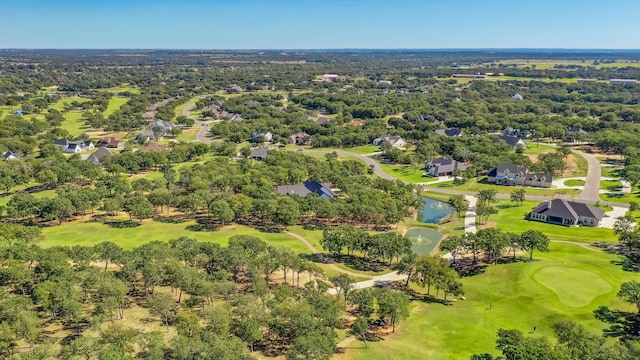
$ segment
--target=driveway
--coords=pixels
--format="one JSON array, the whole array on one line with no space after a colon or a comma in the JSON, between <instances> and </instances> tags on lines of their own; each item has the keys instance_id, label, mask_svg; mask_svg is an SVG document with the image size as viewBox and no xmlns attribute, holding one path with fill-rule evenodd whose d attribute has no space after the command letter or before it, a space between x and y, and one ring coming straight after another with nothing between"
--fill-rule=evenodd
<instances>
[{"instance_id":1,"label":"driveway","mask_svg":"<svg viewBox=\"0 0 640 360\"><path fill-rule=\"evenodd\" d=\"M619 206L612 206L613 210L605 213L605 217L602 219L600 227L605 228L613 229L617 218L624 216L628 210L628 208Z\"/></svg>"},{"instance_id":2,"label":"driveway","mask_svg":"<svg viewBox=\"0 0 640 360\"><path fill-rule=\"evenodd\" d=\"M476 215L477 199L475 196L467 195L466 194L465 199L470 203L465 214L464 221L464 228L465 232L476 233Z\"/></svg>"},{"instance_id":3,"label":"driveway","mask_svg":"<svg viewBox=\"0 0 640 360\"><path fill-rule=\"evenodd\" d=\"M584 158L588 164L588 170L587 175L585 178L585 184L581 193L576 196L576 200L592 203L600 201L599 195L601 175L601 168L599 160L592 156L578 150L572 150L572 152Z\"/></svg>"}]
</instances>

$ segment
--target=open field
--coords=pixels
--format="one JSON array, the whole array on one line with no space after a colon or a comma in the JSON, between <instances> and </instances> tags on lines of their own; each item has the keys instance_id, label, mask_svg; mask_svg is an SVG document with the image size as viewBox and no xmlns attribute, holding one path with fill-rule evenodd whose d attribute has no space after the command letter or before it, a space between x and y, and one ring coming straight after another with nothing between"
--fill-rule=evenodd
<instances>
[{"instance_id":1,"label":"open field","mask_svg":"<svg viewBox=\"0 0 640 360\"><path fill-rule=\"evenodd\" d=\"M379 147L371 145L365 145L361 146L348 148L344 148L344 151L365 155L373 153L380 151Z\"/></svg>"},{"instance_id":2,"label":"open field","mask_svg":"<svg viewBox=\"0 0 640 360\"><path fill-rule=\"evenodd\" d=\"M176 117L184 115L183 114L183 110L189 105L194 104L200 99L196 97L192 97L194 98L189 99L186 103L179 105L175 108L175 113L174 111L175 117ZM196 119L199 117L195 117Z\"/></svg>"},{"instance_id":3,"label":"open field","mask_svg":"<svg viewBox=\"0 0 640 360\"><path fill-rule=\"evenodd\" d=\"M140 89L132 86L129 84L125 83L118 87L116 87L105 89L107 91L115 93L128 92L135 94L139 94L140 93Z\"/></svg>"},{"instance_id":4,"label":"open field","mask_svg":"<svg viewBox=\"0 0 640 360\"><path fill-rule=\"evenodd\" d=\"M380 164L380 166L384 172L403 181L414 183L431 182L437 179L430 177L422 175L426 172L421 168L417 168L410 166L398 165L394 165Z\"/></svg>"},{"instance_id":5,"label":"open field","mask_svg":"<svg viewBox=\"0 0 640 360\"><path fill-rule=\"evenodd\" d=\"M621 191L622 189L622 184L620 181L612 180L604 180L600 181L600 187L602 190L613 191Z\"/></svg>"},{"instance_id":6,"label":"open field","mask_svg":"<svg viewBox=\"0 0 640 360\"><path fill-rule=\"evenodd\" d=\"M141 226L120 228L89 220L91 215L86 215L85 219L43 229L44 240L39 244L44 247L61 246L72 246L76 245L91 246L103 241L111 241L126 249L131 249L155 240L166 241L184 236L201 241L213 242L226 245L230 236L242 234L256 236L275 246L290 248L298 253L311 253L300 241L286 234L261 232L255 229L238 225L231 225L215 231L193 231L188 228L196 224L192 221L177 223L166 223L150 220L144 220Z\"/></svg>"},{"instance_id":7,"label":"open field","mask_svg":"<svg viewBox=\"0 0 640 360\"><path fill-rule=\"evenodd\" d=\"M498 193L509 194L517 187L513 186L491 184L486 182L487 177L481 177L460 185L453 185L453 181L438 183L433 185L434 187L439 188L463 191L470 191L477 192L486 189L493 189ZM542 188L526 187L525 189L527 195L553 195L557 193L561 193L571 195L576 195L580 193L580 190L570 189L558 189Z\"/></svg>"},{"instance_id":8,"label":"open field","mask_svg":"<svg viewBox=\"0 0 640 360\"><path fill-rule=\"evenodd\" d=\"M130 98L126 97L113 96L109 101L109 104L105 112L104 111L104 116L107 117L112 114L130 100Z\"/></svg>"},{"instance_id":9,"label":"open field","mask_svg":"<svg viewBox=\"0 0 640 360\"><path fill-rule=\"evenodd\" d=\"M575 320L595 334L606 326L594 318L592 311L600 305L636 311L615 297L621 283L636 278L636 274L626 272L611 263L617 256L589 250L570 244L551 243L551 253L534 253L534 261L490 266L481 274L463 279L466 299L450 306L422 301L415 301L409 318L400 323L397 333L377 342L369 342L369 349L364 349L361 342L353 342L345 355L340 355L337 359L387 359L391 360L424 359L469 359L470 354L487 352L495 354L495 334L499 328L518 329L529 334L536 325L536 334L549 337L553 335L550 325L557 320Z\"/></svg>"},{"instance_id":10,"label":"open field","mask_svg":"<svg viewBox=\"0 0 640 360\"><path fill-rule=\"evenodd\" d=\"M558 240L582 242L589 243L599 241L604 241L615 242L617 238L611 229L588 227L568 227L526 220L525 216L531 209L539 204L539 202L533 201L525 201L521 206L517 206L509 200L500 199L493 205L499 210L498 214L494 215L489 218L489 222L495 222L497 227L504 231L517 233L521 233L527 230L538 230L544 232L551 240Z\"/></svg>"},{"instance_id":11,"label":"open field","mask_svg":"<svg viewBox=\"0 0 640 360\"><path fill-rule=\"evenodd\" d=\"M535 141L531 139L526 139L527 146L523 151L524 155L525 154L537 155L545 153L554 152L556 148L548 145L535 143Z\"/></svg>"}]
</instances>

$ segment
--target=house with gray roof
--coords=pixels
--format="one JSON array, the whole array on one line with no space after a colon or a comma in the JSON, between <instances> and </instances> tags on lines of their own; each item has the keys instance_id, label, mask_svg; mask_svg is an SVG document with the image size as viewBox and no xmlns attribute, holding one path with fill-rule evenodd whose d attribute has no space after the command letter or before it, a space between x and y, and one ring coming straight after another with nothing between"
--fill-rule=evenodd
<instances>
[{"instance_id":1,"label":"house with gray roof","mask_svg":"<svg viewBox=\"0 0 640 360\"><path fill-rule=\"evenodd\" d=\"M567 131L567 133L564 139L565 142L573 143L584 140L589 134L590 133L586 131L581 128L577 127L570 127Z\"/></svg>"},{"instance_id":2,"label":"house with gray roof","mask_svg":"<svg viewBox=\"0 0 640 360\"><path fill-rule=\"evenodd\" d=\"M527 186L549 188L552 186L553 175L549 174L543 174L529 173L527 168L516 164L499 163L497 167L488 172L487 183L494 183L499 185L522 186Z\"/></svg>"},{"instance_id":3,"label":"house with gray roof","mask_svg":"<svg viewBox=\"0 0 640 360\"><path fill-rule=\"evenodd\" d=\"M459 128L448 128L444 129L441 129L435 130L435 134L441 136L458 137L462 136L463 132L463 129Z\"/></svg>"},{"instance_id":4,"label":"house with gray roof","mask_svg":"<svg viewBox=\"0 0 640 360\"><path fill-rule=\"evenodd\" d=\"M537 221L566 226L576 226L580 225L587 226L599 226L606 212L594 206L579 202L570 201L558 198L544 202L533 208L529 216L529 220Z\"/></svg>"},{"instance_id":5,"label":"house with gray roof","mask_svg":"<svg viewBox=\"0 0 640 360\"><path fill-rule=\"evenodd\" d=\"M255 148L251 149L251 154L250 152L249 158L257 161L264 161L267 159L268 155L268 151L272 149L266 147L262 147L260 148Z\"/></svg>"},{"instance_id":6,"label":"house with gray roof","mask_svg":"<svg viewBox=\"0 0 640 360\"><path fill-rule=\"evenodd\" d=\"M106 148L105 147L101 147L95 152L89 156L86 160L91 162L95 164L95 165L102 166L102 163L105 157L111 156L115 155L113 153Z\"/></svg>"},{"instance_id":7,"label":"house with gray roof","mask_svg":"<svg viewBox=\"0 0 640 360\"><path fill-rule=\"evenodd\" d=\"M262 141L266 142L270 142L273 138L273 134L269 131L256 131L251 134L250 138L251 142L257 143Z\"/></svg>"},{"instance_id":8,"label":"house with gray roof","mask_svg":"<svg viewBox=\"0 0 640 360\"><path fill-rule=\"evenodd\" d=\"M10 161L19 160L23 158L23 155L19 153L13 152L9 150L7 151L5 151L2 155L2 159L6 161Z\"/></svg>"},{"instance_id":9,"label":"house with gray roof","mask_svg":"<svg viewBox=\"0 0 640 360\"><path fill-rule=\"evenodd\" d=\"M434 160L427 162L425 166L428 176L436 177L441 176L445 176L452 175L455 170L465 171L468 167L466 165L460 162L453 159L439 158Z\"/></svg>"},{"instance_id":10,"label":"house with gray roof","mask_svg":"<svg viewBox=\"0 0 640 360\"><path fill-rule=\"evenodd\" d=\"M405 146L406 142L402 137L398 136L387 135L383 135L383 136L377 138L373 140L373 145L376 146L380 146L385 143L389 144L389 145L397 148L401 148Z\"/></svg>"},{"instance_id":11,"label":"house with gray roof","mask_svg":"<svg viewBox=\"0 0 640 360\"><path fill-rule=\"evenodd\" d=\"M170 132L175 126L172 122L161 120L155 120L150 124L149 129L151 131L164 135Z\"/></svg>"},{"instance_id":12,"label":"house with gray roof","mask_svg":"<svg viewBox=\"0 0 640 360\"><path fill-rule=\"evenodd\" d=\"M523 149L527 147L527 145L520 137L504 135L499 135L498 138L502 141L506 143L508 145L514 150L518 149L519 148Z\"/></svg>"},{"instance_id":13,"label":"house with gray roof","mask_svg":"<svg viewBox=\"0 0 640 360\"><path fill-rule=\"evenodd\" d=\"M337 196L332 192L330 183L320 183L315 180L306 180L303 184L291 185L287 185L277 186L276 190L283 195L297 195L301 197L304 197L312 193L317 194L320 198L325 199L331 199Z\"/></svg>"},{"instance_id":14,"label":"house with gray roof","mask_svg":"<svg viewBox=\"0 0 640 360\"><path fill-rule=\"evenodd\" d=\"M80 153L92 150L96 147L90 140L82 140L72 141L65 139L57 139L53 144L61 148L63 152L68 153Z\"/></svg>"}]
</instances>

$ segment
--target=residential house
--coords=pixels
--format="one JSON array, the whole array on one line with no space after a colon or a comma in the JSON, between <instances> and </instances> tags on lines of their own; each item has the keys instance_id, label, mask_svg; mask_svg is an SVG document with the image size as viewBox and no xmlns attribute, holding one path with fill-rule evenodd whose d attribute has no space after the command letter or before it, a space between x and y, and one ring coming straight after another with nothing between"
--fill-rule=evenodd
<instances>
[{"instance_id":1,"label":"residential house","mask_svg":"<svg viewBox=\"0 0 640 360\"><path fill-rule=\"evenodd\" d=\"M406 142L402 137L398 136L386 135L373 139L373 145L376 146L380 146L385 143L389 144L391 146L399 148L406 146Z\"/></svg>"},{"instance_id":2,"label":"residential house","mask_svg":"<svg viewBox=\"0 0 640 360\"><path fill-rule=\"evenodd\" d=\"M17 115L21 117L24 116L24 110L20 109L16 110L11 112L12 115Z\"/></svg>"},{"instance_id":3,"label":"residential house","mask_svg":"<svg viewBox=\"0 0 640 360\"><path fill-rule=\"evenodd\" d=\"M239 122L244 120L240 114L236 113L226 113L225 118L226 119L229 121L235 122Z\"/></svg>"},{"instance_id":4,"label":"residential house","mask_svg":"<svg viewBox=\"0 0 640 360\"><path fill-rule=\"evenodd\" d=\"M308 134L304 132L301 132L293 134L288 138L290 144L300 145L304 145L308 142L309 138Z\"/></svg>"},{"instance_id":5,"label":"residential house","mask_svg":"<svg viewBox=\"0 0 640 360\"><path fill-rule=\"evenodd\" d=\"M251 154L250 152L249 158L257 161L264 161L267 159L268 155L268 151L272 149L265 147L261 147L259 148L255 148L251 149Z\"/></svg>"},{"instance_id":6,"label":"residential house","mask_svg":"<svg viewBox=\"0 0 640 360\"><path fill-rule=\"evenodd\" d=\"M162 120L155 120L150 124L149 129L149 130L162 135L166 135L168 133L172 131L175 126L176 125L171 122L170 122Z\"/></svg>"},{"instance_id":7,"label":"residential house","mask_svg":"<svg viewBox=\"0 0 640 360\"><path fill-rule=\"evenodd\" d=\"M95 164L95 165L102 166L102 163L105 157L111 156L115 155L113 153L106 148L105 147L101 147L95 152L89 156L86 160L91 162Z\"/></svg>"},{"instance_id":8,"label":"residential house","mask_svg":"<svg viewBox=\"0 0 640 360\"><path fill-rule=\"evenodd\" d=\"M435 134L441 136L458 137L462 136L463 132L463 129L459 128L448 128L444 129L441 129L435 130Z\"/></svg>"},{"instance_id":9,"label":"residential house","mask_svg":"<svg viewBox=\"0 0 640 360\"><path fill-rule=\"evenodd\" d=\"M453 159L441 158L436 159L426 163L425 168L428 175L434 177L452 175L456 169L461 171L465 171L468 167L466 165L460 162Z\"/></svg>"},{"instance_id":10,"label":"residential house","mask_svg":"<svg viewBox=\"0 0 640 360\"><path fill-rule=\"evenodd\" d=\"M226 88L225 90L226 92L231 94L234 93L239 93L243 92L243 88L236 84L232 84L232 85Z\"/></svg>"},{"instance_id":11,"label":"residential house","mask_svg":"<svg viewBox=\"0 0 640 360\"><path fill-rule=\"evenodd\" d=\"M493 183L501 185L526 186L549 188L551 187L553 178L551 174L544 174L528 173L528 168L514 164L509 164L501 163L495 168L489 171L487 181L489 183Z\"/></svg>"},{"instance_id":12,"label":"residential house","mask_svg":"<svg viewBox=\"0 0 640 360\"><path fill-rule=\"evenodd\" d=\"M253 100L249 100L244 103L245 106L249 107L260 104L260 102L258 101Z\"/></svg>"},{"instance_id":13,"label":"residential house","mask_svg":"<svg viewBox=\"0 0 640 360\"><path fill-rule=\"evenodd\" d=\"M143 153L152 152L156 152L165 151L169 149L166 146L157 144L153 143L155 144L150 144L142 147L138 150Z\"/></svg>"},{"instance_id":14,"label":"residential house","mask_svg":"<svg viewBox=\"0 0 640 360\"><path fill-rule=\"evenodd\" d=\"M251 134L251 142L257 143L258 142L262 141L269 142L273 139L273 135L271 132L267 131L256 131Z\"/></svg>"},{"instance_id":15,"label":"residential house","mask_svg":"<svg viewBox=\"0 0 640 360\"><path fill-rule=\"evenodd\" d=\"M149 141L156 140L160 141L164 139L161 136L157 138L156 139L156 134L152 131L148 130L138 134L134 140L134 143L142 143L140 144L146 143Z\"/></svg>"},{"instance_id":16,"label":"residential house","mask_svg":"<svg viewBox=\"0 0 640 360\"><path fill-rule=\"evenodd\" d=\"M518 94L513 95L511 98L514 100L523 100L523 96L517 93Z\"/></svg>"},{"instance_id":17,"label":"residential house","mask_svg":"<svg viewBox=\"0 0 640 360\"><path fill-rule=\"evenodd\" d=\"M504 135L499 135L498 138L502 141L506 143L514 150L518 149L519 148L523 149L527 147L527 145L520 137Z\"/></svg>"},{"instance_id":18,"label":"residential house","mask_svg":"<svg viewBox=\"0 0 640 360\"><path fill-rule=\"evenodd\" d=\"M531 136L532 132L528 130L515 129L511 127L507 127L503 130L502 134L506 136L512 136L522 138L526 138Z\"/></svg>"},{"instance_id":19,"label":"residential house","mask_svg":"<svg viewBox=\"0 0 640 360\"><path fill-rule=\"evenodd\" d=\"M89 140L84 140L70 141L66 139L59 139L54 142L54 146L55 145L61 148L63 152L68 153L80 153L93 150L95 147L93 143Z\"/></svg>"},{"instance_id":20,"label":"residential house","mask_svg":"<svg viewBox=\"0 0 640 360\"><path fill-rule=\"evenodd\" d=\"M565 199L556 198L542 203L535 207L531 212L529 216L529 220L544 222L554 224L569 226L576 226L580 225L587 226L599 226L604 216L605 212L599 208L584 203L565 200Z\"/></svg>"},{"instance_id":21,"label":"residential house","mask_svg":"<svg viewBox=\"0 0 640 360\"><path fill-rule=\"evenodd\" d=\"M303 184L293 185L287 185L277 186L277 190L279 194L286 195L297 195L303 197L313 193L318 195L321 199L331 199L337 196L332 192L331 188L331 184L327 183L320 183L315 180L306 180Z\"/></svg>"},{"instance_id":22,"label":"residential house","mask_svg":"<svg viewBox=\"0 0 640 360\"><path fill-rule=\"evenodd\" d=\"M125 148L126 145L124 141L116 139L117 138L111 137L105 137L98 142L97 145L99 147L109 148L121 150Z\"/></svg>"},{"instance_id":23,"label":"residential house","mask_svg":"<svg viewBox=\"0 0 640 360\"><path fill-rule=\"evenodd\" d=\"M327 124L333 120L333 119L324 116L320 116L319 118L315 120L316 124L323 126L327 125Z\"/></svg>"},{"instance_id":24,"label":"residential house","mask_svg":"<svg viewBox=\"0 0 640 360\"><path fill-rule=\"evenodd\" d=\"M8 161L19 160L24 157L23 156L22 154L13 152L9 150L3 153L2 158L3 160Z\"/></svg>"},{"instance_id":25,"label":"residential house","mask_svg":"<svg viewBox=\"0 0 640 360\"><path fill-rule=\"evenodd\" d=\"M581 128L577 127L570 127L568 130L566 135L564 139L565 142L573 143L581 141L585 139L589 134L589 133Z\"/></svg>"}]
</instances>

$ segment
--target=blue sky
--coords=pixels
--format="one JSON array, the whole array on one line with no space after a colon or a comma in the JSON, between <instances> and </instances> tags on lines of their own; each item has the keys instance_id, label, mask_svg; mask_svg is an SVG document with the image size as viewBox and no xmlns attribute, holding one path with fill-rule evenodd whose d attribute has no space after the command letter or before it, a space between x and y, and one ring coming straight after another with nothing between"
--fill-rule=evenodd
<instances>
[{"instance_id":1,"label":"blue sky","mask_svg":"<svg viewBox=\"0 0 640 360\"><path fill-rule=\"evenodd\" d=\"M290 49L353 48L575 48L640 49L640 0L508 0L315 0L179 0L0 0L0 48L149 48L202 49Z\"/></svg>"}]
</instances>

